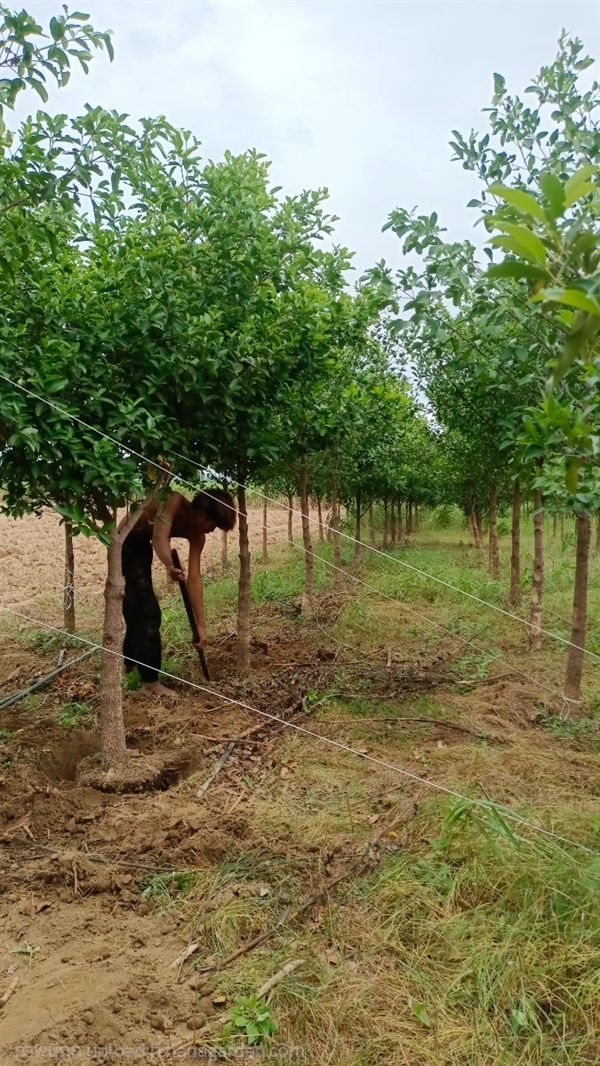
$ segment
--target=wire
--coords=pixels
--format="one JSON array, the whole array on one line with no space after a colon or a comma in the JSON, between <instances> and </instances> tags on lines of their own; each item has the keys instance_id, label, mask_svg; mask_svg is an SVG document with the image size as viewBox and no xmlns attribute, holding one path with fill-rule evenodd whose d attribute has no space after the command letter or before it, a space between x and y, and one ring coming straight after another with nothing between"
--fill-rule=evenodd
<instances>
[{"instance_id":1,"label":"wire","mask_svg":"<svg viewBox=\"0 0 600 1066\"><path fill-rule=\"evenodd\" d=\"M24 386L14 382L0 371L0 379L4 379L10 384L36 399L47 404L64 417L70 418L83 426L87 429L110 441L118 447L141 459L148 464L163 472L165 468L161 464L149 459L142 454L116 440L117 439L92 426L77 416L63 409L51 401L31 391ZM453 639L458 635L427 616L406 605L405 601L400 600L381 591L376 586L372 585L353 575L347 575L347 572L305 548L294 543L294 546L300 551L310 555L314 558L318 559L327 566L350 577L359 584L376 592L383 597L393 602L398 604L408 612L425 621L439 629L451 635ZM564 699L564 694L560 693L557 688L551 688L538 680L530 677L531 676L518 668L512 667L514 671L529 680L533 680L539 687L549 692L553 695L557 695ZM365 544L346 534L339 534L346 539L366 547L387 559L394 561L399 562L395 557ZM198 487L180 476L173 473L170 477L196 491ZM459 638L467 645L474 648L480 652L485 652L487 649L480 647L471 640L464 638ZM175 452L171 453L183 459L199 469L205 471L209 469L201 466L190 459L180 456ZM285 505L276 500L272 500L271 497L263 496L267 500L275 503L279 506L289 510ZM222 500L217 500L221 505L235 512L236 508L224 503ZM214 499L206 489L202 489L203 493L209 498ZM502 661L510 665L509 661L498 655L498 661ZM568 644L570 643L563 638L557 637L563 642ZM246 488L242 483L236 483L239 487ZM478 599L467 593L463 593L471 598ZM302 515L302 512L294 511L294 513ZM516 616L510 616L516 618L520 621L524 621ZM265 495L257 492L256 494L260 496ZM256 490L249 489L250 493ZM453 589L453 586L449 585L447 586ZM593 653L589 652L587 654L593 655ZM595 659L600 657L594 655ZM412 570L417 568L409 567ZM439 579L433 578L433 580L441 580ZM459 592L463 590L455 589ZM485 604L485 600L480 602ZM448 583L441 582L443 585ZM410 564L401 564L407 566ZM546 632L544 629L540 632ZM332 529L329 525L327 528ZM501 612L507 614L509 612Z\"/></svg>"},{"instance_id":2,"label":"wire","mask_svg":"<svg viewBox=\"0 0 600 1066\"><path fill-rule=\"evenodd\" d=\"M600 852L586 846L538 825L523 818L504 805L465 796L457 791L429 780L387 761L354 748L334 739L324 736L304 727L257 708L244 701L225 696L217 691L187 680L169 672L160 670L165 677L217 698L231 705L238 706L271 721L335 748L356 756L369 762L397 773L413 781L488 811L492 808L517 824L595 856L600 856ZM66 634L65 630L25 614L6 608L0 608L0 612L6 612L57 633ZM124 660L124 654L77 635L69 634L69 636L97 650L107 653ZM150 668L148 664L126 657L138 666Z\"/></svg>"},{"instance_id":3,"label":"wire","mask_svg":"<svg viewBox=\"0 0 600 1066\"><path fill-rule=\"evenodd\" d=\"M331 530L341 537L397 564L421 576L441 585L528 627L552 638L568 646L573 647L600 662L600 656L579 645L548 630L539 627L515 614L489 602L438 577L408 563L346 533L323 523L323 528ZM310 520L310 516L285 504L278 500L267 495L252 487L233 481L231 483L272 503L279 507ZM210 468L200 465L172 450L171 454L175 455L206 473L211 472Z\"/></svg>"}]
</instances>

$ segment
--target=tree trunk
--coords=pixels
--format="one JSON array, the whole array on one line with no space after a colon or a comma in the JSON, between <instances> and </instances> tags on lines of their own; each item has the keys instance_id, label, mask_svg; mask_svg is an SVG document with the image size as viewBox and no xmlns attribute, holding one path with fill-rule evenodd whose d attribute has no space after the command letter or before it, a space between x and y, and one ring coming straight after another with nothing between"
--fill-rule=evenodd
<instances>
[{"instance_id":1,"label":"tree trunk","mask_svg":"<svg viewBox=\"0 0 600 1066\"><path fill-rule=\"evenodd\" d=\"M302 531L305 554L305 581L302 599L302 612L309 617L313 609L314 561L312 546L310 532L309 505L307 483L308 475L306 459L303 457L300 473L300 500L302 516Z\"/></svg>"},{"instance_id":2,"label":"tree trunk","mask_svg":"<svg viewBox=\"0 0 600 1066\"><path fill-rule=\"evenodd\" d=\"M268 561L268 502L266 497L263 501L263 511L262 534L262 561L265 565Z\"/></svg>"},{"instance_id":3,"label":"tree trunk","mask_svg":"<svg viewBox=\"0 0 600 1066\"><path fill-rule=\"evenodd\" d=\"M322 513L322 501L320 496L317 496L318 525L319 535L319 543L325 543L324 529Z\"/></svg>"},{"instance_id":4,"label":"tree trunk","mask_svg":"<svg viewBox=\"0 0 600 1066\"><path fill-rule=\"evenodd\" d=\"M480 508L476 505L474 509L476 526L478 531L479 540L481 548L483 548L483 528Z\"/></svg>"},{"instance_id":5,"label":"tree trunk","mask_svg":"<svg viewBox=\"0 0 600 1066\"><path fill-rule=\"evenodd\" d=\"M388 502L387 497L384 501L384 514L383 537L383 542L382 546L384 550L388 547L389 539L389 525L388 506Z\"/></svg>"},{"instance_id":6,"label":"tree trunk","mask_svg":"<svg viewBox=\"0 0 600 1066\"><path fill-rule=\"evenodd\" d=\"M600 515L598 515L596 519L596 552L600 552Z\"/></svg>"},{"instance_id":7,"label":"tree trunk","mask_svg":"<svg viewBox=\"0 0 600 1066\"><path fill-rule=\"evenodd\" d=\"M245 489L241 483L238 489L238 514L239 566L237 624L237 668L240 675L244 676L248 674L250 667L250 576L251 572L246 498ZM243 482L242 471L238 471L238 482Z\"/></svg>"},{"instance_id":8,"label":"tree trunk","mask_svg":"<svg viewBox=\"0 0 600 1066\"><path fill-rule=\"evenodd\" d=\"M372 500L369 505L369 524L370 544L372 548L376 547L376 534L375 529L374 506Z\"/></svg>"},{"instance_id":9,"label":"tree trunk","mask_svg":"<svg viewBox=\"0 0 600 1066\"><path fill-rule=\"evenodd\" d=\"M554 513L553 520L552 539L555 540L557 535L558 527L558 517L556 513Z\"/></svg>"},{"instance_id":10,"label":"tree trunk","mask_svg":"<svg viewBox=\"0 0 600 1066\"><path fill-rule=\"evenodd\" d=\"M476 549L479 551L483 551L483 545L480 527L477 520L475 505L471 503L469 514L470 523Z\"/></svg>"},{"instance_id":11,"label":"tree trunk","mask_svg":"<svg viewBox=\"0 0 600 1066\"><path fill-rule=\"evenodd\" d=\"M542 495L540 489L535 489L533 494L534 524L534 554L533 575L531 599L531 613L530 646L531 650L538 651L542 646L542 605L544 566L543 551L543 524Z\"/></svg>"},{"instance_id":12,"label":"tree trunk","mask_svg":"<svg viewBox=\"0 0 600 1066\"><path fill-rule=\"evenodd\" d=\"M390 502L390 546L395 548L396 544L396 519L395 506L393 497Z\"/></svg>"},{"instance_id":13,"label":"tree trunk","mask_svg":"<svg viewBox=\"0 0 600 1066\"><path fill-rule=\"evenodd\" d=\"M221 541L221 564L223 572L227 571L228 565L228 530L222 530Z\"/></svg>"},{"instance_id":14,"label":"tree trunk","mask_svg":"<svg viewBox=\"0 0 600 1066\"><path fill-rule=\"evenodd\" d=\"M561 513L560 518L560 533L561 541L564 542L565 536L565 520L564 513Z\"/></svg>"},{"instance_id":15,"label":"tree trunk","mask_svg":"<svg viewBox=\"0 0 600 1066\"><path fill-rule=\"evenodd\" d=\"M287 538L289 543L292 544L293 542L293 494L288 492L288 534Z\"/></svg>"},{"instance_id":16,"label":"tree trunk","mask_svg":"<svg viewBox=\"0 0 600 1066\"><path fill-rule=\"evenodd\" d=\"M412 502L410 498L407 504L406 521L406 533L408 537L413 531L413 507Z\"/></svg>"},{"instance_id":17,"label":"tree trunk","mask_svg":"<svg viewBox=\"0 0 600 1066\"><path fill-rule=\"evenodd\" d=\"M65 522L65 557L64 580L63 598L64 616L64 628L71 634L75 632L75 575L74 554L72 530L72 525L67 519Z\"/></svg>"},{"instance_id":18,"label":"tree trunk","mask_svg":"<svg viewBox=\"0 0 600 1066\"><path fill-rule=\"evenodd\" d=\"M587 621L587 599L590 541L590 519L586 514L577 513L577 540L571 640L568 652L564 686L565 707L563 714L568 715L571 709L571 700L576 704L580 703Z\"/></svg>"},{"instance_id":19,"label":"tree trunk","mask_svg":"<svg viewBox=\"0 0 600 1066\"><path fill-rule=\"evenodd\" d=\"M513 487L513 496L511 542L511 567L509 601L514 606L520 606L522 597L520 567L520 536L521 502L520 479L516 477Z\"/></svg>"},{"instance_id":20,"label":"tree trunk","mask_svg":"<svg viewBox=\"0 0 600 1066\"><path fill-rule=\"evenodd\" d=\"M122 546L125 538L117 532L115 511L115 524L111 530L107 556L107 575L104 592L105 605L102 642L104 649L101 654L99 692L101 743L103 756L109 768L115 767L125 759L126 748L122 706L122 686L123 664L122 652L123 636L123 621L122 604L124 588L122 569Z\"/></svg>"},{"instance_id":21,"label":"tree trunk","mask_svg":"<svg viewBox=\"0 0 600 1066\"><path fill-rule=\"evenodd\" d=\"M339 504L337 490L337 478L335 472L332 476L332 485L331 508L332 517L331 521L333 546L334 579L334 588L340 587L341 579L341 570L342 566L341 553L341 539L339 533Z\"/></svg>"},{"instance_id":22,"label":"tree trunk","mask_svg":"<svg viewBox=\"0 0 600 1066\"><path fill-rule=\"evenodd\" d=\"M418 532L419 528L420 518L420 514L419 507L417 503L415 503L414 508L412 527L414 532Z\"/></svg>"},{"instance_id":23,"label":"tree trunk","mask_svg":"<svg viewBox=\"0 0 600 1066\"><path fill-rule=\"evenodd\" d=\"M398 499L397 504L397 540L401 545L403 536L402 519L402 503L401 499Z\"/></svg>"},{"instance_id":24,"label":"tree trunk","mask_svg":"<svg viewBox=\"0 0 600 1066\"><path fill-rule=\"evenodd\" d=\"M489 570L492 577L497 580L500 578L500 566L497 521L497 488L495 482L491 487L489 504L490 509L489 550Z\"/></svg>"},{"instance_id":25,"label":"tree trunk","mask_svg":"<svg viewBox=\"0 0 600 1066\"><path fill-rule=\"evenodd\" d=\"M362 500L360 490L356 494L355 504L356 508L355 525L355 551L354 560L357 564L361 562L362 555L361 532L361 512Z\"/></svg>"}]
</instances>

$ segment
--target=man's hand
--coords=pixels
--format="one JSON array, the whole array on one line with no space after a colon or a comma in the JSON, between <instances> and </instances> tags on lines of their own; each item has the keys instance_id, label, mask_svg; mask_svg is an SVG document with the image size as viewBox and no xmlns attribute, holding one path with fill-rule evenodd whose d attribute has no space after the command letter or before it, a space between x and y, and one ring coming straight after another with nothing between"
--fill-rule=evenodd
<instances>
[{"instance_id":1,"label":"man's hand","mask_svg":"<svg viewBox=\"0 0 600 1066\"><path fill-rule=\"evenodd\" d=\"M171 564L171 565L166 567L167 573L170 580L178 582L185 579L185 574L183 570L178 568Z\"/></svg>"},{"instance_id":2,"label":"man's hand","mask_svg":"<svg viewBox=\"0 0 600 1066\"><path fill-rule=\"evenodd\" d=\"M207 642L207 634L205 630L199 630L199 641L192 641L193 646L197 649L201 650L206 646Z\"/></svg>"}]
</instances>

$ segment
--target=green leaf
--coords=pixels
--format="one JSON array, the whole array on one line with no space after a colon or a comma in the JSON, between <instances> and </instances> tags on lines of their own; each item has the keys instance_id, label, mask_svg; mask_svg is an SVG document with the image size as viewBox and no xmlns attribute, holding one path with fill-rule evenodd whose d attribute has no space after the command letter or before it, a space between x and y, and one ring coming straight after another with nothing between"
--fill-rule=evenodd
<instances>
[{"instance_id":1,"label":"green leaf","mask_svg":"<svg viewBox=\"0 0 600 1066\"><path fill-rule=\"evenodd\" d=\"M600 317L600 303L589 295L577 289L563 289L557 287L543 289L532 298L536 301L541 302L549 301L566 305L599 317Z\"/></svg>"},{"instance_id":2,"label":"green leaf","mask_svg":"<svg viewBox=\"0 0 600 1066\"><path fill-rule=\"evenodd\" d=\"M573 494L577 493L578 479L578 472L581 464L580 460L573 458L567 458L566 463L565 484L569 492Z\"/></svg>"},{"instance_id":3,"label":"green leaf","mask_svg":"<svg viewBox=\"0 0 600 1066\"><path fill-rule=\"evenodd\" d=\"M548 277L547 273L539 268L529 263L525 263L520 260L506 258L501 263L493 264L488 268L485 276L492 279L497 278L512 278L521 279L525 278L532 281L538 281Z\"/></svg>"},{"instance_id":4,"label":"green leaf","mask_svg":"<svg viewBox=\"0 0 600 1066\"><path fill-rule=\"evenodd\" d=\"M413 1012L415 1016L422 1024L428 1028L432 1027L431 1025L429 1017L425 1004L415 1004L413 1007Z\"/></svg>"},{"instance_id":5,"label":"green leaf","mask_svg":"<svg viewBox=\"0 0 600 1066\"><path fill-rule=\"evenodd\" d=\"M540 238L526 227L507 223L502 223L499 227L506 232L507 237L493 237L491 243L504 248L533 263L546 267L546 251Z\"/></svg>"},{"instance_id":6,"label":"green leaf","mask_svg":"<svg viewBox=\"0 0 600 1066\"><path fill-rule=\"evenodd\" d=\"M549 204L549 211L546 213L551 220L559 217L563 214L565 205L564 200L565 191L563 185L555 174L548 172L544 172L540 174L539 183L541 189Z\"/></svg>"},{"instance_id":7,"label":"green leaf","mask_svg":"<svg viewBox=\"0 0 600 1066\"><path fill-rule=\"evenodd\" d=\"M489 192L498 197L503 199L510 205L514 207L521 212L540 221L544 221L545 216L542 208L532 193L522 190L509 188L499 184L495 184L489 187Z\"/></svg>"},{"instance_id":8,"label":"green leaf","mask_svg":"<svg viewBox=\"0 0 600 1066\"><path fill-rule=\"evenodd\" d=\"M564 197L565 207L569 207L574 203L582 196L593 190L594 186L589 183L588 179L597 173L598 168L591 164L585 164L569 178L564 187Z\"/></svg>"}]
</instances>

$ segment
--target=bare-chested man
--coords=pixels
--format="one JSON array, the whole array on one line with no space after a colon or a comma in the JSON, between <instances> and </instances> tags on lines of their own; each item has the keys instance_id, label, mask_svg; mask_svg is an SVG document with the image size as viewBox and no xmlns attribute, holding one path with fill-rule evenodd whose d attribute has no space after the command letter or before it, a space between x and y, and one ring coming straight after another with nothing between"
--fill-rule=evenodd
<instances>
[{"instance_id":1,"label":"bare-chested man","mask_svg":"<svg viewBox=\"0 0 600 1066\"><path fill-rule=\"evenodd\" d=\"M137 667L142 679L142 689L154 695L172 694L158 680L161 663L161 610L152 585L152 563L154 551L173 580L178 580L184 575L172 563L170 541L172 537L187 539L190 546L187 588L198 626L201 648L206 641L206 624L203 601L203 588L200 563L206 535L218 528L229 531L235 527L236 515L234 502L229 493L218 488L199 493L190 501L178 492L171 493L164 502L153 502L141 510L137 523L123 544L122 565L125 582L123 609L126 627L123 651L128 672Z\"/></svg>"}]
</instances>

